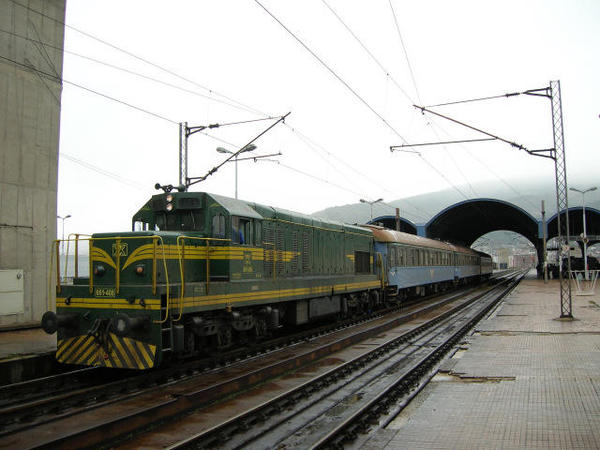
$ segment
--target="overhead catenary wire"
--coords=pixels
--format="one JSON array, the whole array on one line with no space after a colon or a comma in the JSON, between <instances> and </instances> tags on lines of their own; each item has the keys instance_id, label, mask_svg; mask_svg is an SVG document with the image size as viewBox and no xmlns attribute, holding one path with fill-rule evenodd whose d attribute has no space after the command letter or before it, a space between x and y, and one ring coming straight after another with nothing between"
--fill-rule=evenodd
<instances>
[{"instance_id":1,"label":"overhead catenary wire","mask_svg":"<svg viewBox=\"0 0 600 450\"><path fill-rule=\"evenodd\" d=\"M324 67L341 83L365 106L374 114L396 135L403 141L407 142L405 138L379 113L354 89L322 59L306 44L258 0L253 0L289 34Z\"/></svg>"},{"instance_id":2,"label":"overhead catenary wire","mask_svg":"<svg viewBox=\"0 0 600 450\"><path fill-rule=\"evenodd\" d=\"M341 165L346 167L353 172L368 181L374 186L378 186L382 190L396 197L400 197L397 193L391 190L372 177L356 169L345 161L344 159L340 158L326 149L298 130L292 127L292 131L302 140L304 141L307 146L315 151L319 150L327 154ZM404 198L401 201L405 202L415 210L410 213L426 221L432 216L431 212L426 211ZM333 168L337 169L337 166L329 163ZM364 195L363 191L360 195ZM339 170L337 171L343 175Z\"/></svg>"},{"instance_id":3,"label":"overhead catenary wire","mask_svg":"<svg viewBox=\"0 0 600 450\"><path fill-rule=\"evenodd\" d=\"M399 23L391 0L389 0L390 7L396 28L405 57L414 88L415 88L415 92L420 103L422 103L419 91L413 69L409 59L408 52L404 43L400 29Z\"/></svg>"},{"instance_id":4,"label":"overhead catenary wire","mask_svg":"<svg viewBox=\"0 0 600 450\"><path fill-rule=\"evenodd\" d=\"M322 1L342 24L346 29L358 42L361 46L369 55L386 75L386 76L390 78L407 98L411 101L411 98L389 73L387 69L378 61L373 54L362 42L357 36L336 12L327 4L325 0ZM392 11L397 31L405 56L417 97L420 99L420 95L410 60L408 56L408 52L404 43L397 18L392 4L390 0L390 7ZM451 155L448 155L458 171L465 180L467 184L473 193L476 194L475 190L464 173ZM419 155L430 168L434 169L437 173L441 173L437 168L422 155ZM443 178L448 182L450 186L458 190L460 194L467 198L449 179L444 176Z\"/></svg>"},{"instance_id":5,"label":"overhead catenary wire","mask_svg":"<svg viewBox=\"0 0 600 450\"><path fill-rule=\"evenodd\" d=\"M41 70L32 65L24 64L0 54L0 58L25 69L30 70L54 80L60 83L65 83L94 94L105 98L123 105L154 117L174 124L178 124L178 122L161 115L124 101L82 85L62 78Z\"/></svg>"},{"instance_id":6,"label":"overhead catenary wire","mask_svg":"<svg viewBox=\"0 0 600 450\"><path fill-rule=\"evenodd\" d=\"M242 110L255 113L263 116L268 117L269 115L255 108L247 106L243 103L217 92L194 81L180 75L153 62L147 60L129 51L123 49L105 40L98 38L90 33L69 25L62 21L48 15L29 6L24 5L15 0L10 0L15 4L30 11L64 26L91 39L99 42L123 53L133 58L146 63L167 73L201 88L212 94L215 94L231 100L232 104L223 101L217 98L207 96L197 92L151 77L115 65L66 50L65 52L97 63L106 65L106 66L154 81L177 89L234 107L236 107L235 104L240 105ZM200 133L221 142L227 142L217 137L203 132ZM356 173L362 173L348 164L344 164ZM335 170L342 175L345 175L336 166L332 165ZM333 153L325 151L331 156ZM299 131L296 127L293 132ZM25 38L31 40L31 38Z\"/></svg>"},{"instance_id":7,"label":"overhead catenary wire","mask_svg":"<svg viewBox=\"0 0 600 450\"><path fill-rule=\"evenodd\" d=\"M533 208L536 212L539 206L535 204L532 201L525 197L522 197L522 193L513 186L501 176L491 167L483 161L475 154L469 150L465 145L459 144L460 147L468 153L470 157L476 161L483 167L487 170L503 184L510 190L520 198L524 198L525 202L529 204ZM451 136L441 125L436 122L436 120L431 120L432 126L434 126L446 135Z\"/></svg>"},{"instance_id":8,"label":"overhead catenary wire","mask_svg":"<svg viewBox=\"0 0 600 450\"><path fill-rule=\"evenodd\" d=\"M59 51L62 51L67 54L116 70L159 84L190 94L212 101L223 104L235 109L253 114L257 114L255 110L249 109L229 101L217 98L213 96L203 94L197 91L190 89L153 77L104 61L66 49L51 44L43 41L30 38L1 28L0 32L11 35L30 42ZM267 116L263 112L259 114Z\"/></svg>"},{"instance_id":9,"label":"overhead catenary wire","mask_svg":"<svg viewBox=\"0 0 600 450\"><path fill-rule=\"evenodd\" d=\"M117 99L112 99L118 101L124 104L135 108L145 112L149 112L140 108L136 108L136 107L125 102L120 101ZM74 28L75 27L69 27L83 34L91 37L96 39L97 38L91 36L90 34ZM222 95L217 93L216 92L202 86L202 88L208 90L211 94ZM13 1L13 3L17 4L30 10L32 10L32 8L22 5L17 2ZM215 137L206 133L202 133L210 137L218 140L219 139ZM180 78L186 80L184 81L195 83L193 84L197 84L192 81L181 77ZM74 83L70 83L77 86L85 89L85 87L79 86ZM141 60L146 61L142 58L137 58ZM114 48L119 48L115 46L111 44ZM168 120L173 123L174 123L174 121L167 119ZM104 42L105 41L99 40L100 42ZM167 118L161 117L165 120ZM126 50L125 53L129 53ZM131 55L135 57L137 55ZM66 81L64 82L68 83L70 82ZM264 115L266 114L262 113L260 114ZM92 92L94 92L93 89ZM123 49L118 49L121 50ZM101 95L103 94L98 94ZM109 98L111 97L106 97ZM235 102L238 103L240 102ZM257 111L259 110L254 110Z\"/></svg>"},{"instance_id":10,"label":"overhead catenary wire","mask_svg":"<svg viewBox=\"0 0 600 450\"><path fill-rule=\"evenodd\" d=\"M50 16L29 6L21 4L21 3L15 0L10 0L13 4L60 24L67 28L72 30L111 48L168 74L182 80L201 88L212 94L217 95L223 98L239 105L249 111L253 112L258 115L265 115L259 111L218 92L204 86L171 70L122 48L103 39L97 37L89 33L70 25L59 19Z\"/></svg>"},{"instance_id":11,"label":"overhead catenary wire","mask_svg":"<svg viewBox=\"0 0 600 450\"><path fill-rule=\"evenodd\" d=\"M143 191L147 190L143 185L133 180L126 178L114 173L101 168L88 162L61 151L58 157L63 158L75 163L95 172L110 178L118 182L123 184L137 189Z\"/></svg>"},{"instance_id":12,"label":"overhead catenary wire","mask_svg":"<svg viewBox=\"0 0 600 450\"><path fill-rule=\"evenodd\" d=\"M391 74L366 46L358 36L353 31L346 23L336 11L325 1L327 0L322 0L322 2L330 11L359 44L363 49L380 68L393 83L411 103L415 103L410 96L402 87Z\"/></svg>"}]
</instances>

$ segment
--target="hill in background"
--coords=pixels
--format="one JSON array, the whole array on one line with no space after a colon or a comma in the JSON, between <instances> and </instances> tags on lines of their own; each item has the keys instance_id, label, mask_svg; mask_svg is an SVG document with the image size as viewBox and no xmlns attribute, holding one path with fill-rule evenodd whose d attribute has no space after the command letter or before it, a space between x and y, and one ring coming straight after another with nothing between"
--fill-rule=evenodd
<instances>
[{"instance_id":1,"label":"hill in background","mask_svg":"<svg viewBox=\"0 0 600 450\"><path fill-rule=\"evenodd\" d=\"M411 221L416 224L424 224L441 211L454 204L468 199L487 198L503 200L511 203L523 209L537 219L541 219L541 201L545 200L546 214L547 219L556 213L556 192L554 178L540 179L512 180L506 183L499 181L490 181L475 183L469 186L465 185L438 191L400 199L385 199L384 203L373 204L373 218L384 216L394 216L396 207L400 208L400 216ZM370 219L370 205L358 202L353 204L331 207L314 213L315 216L347 223L367 223ZM600 210L600 189L586 194L586 207L590 207ZM570 182L570 186L576 186L581 189L586 189L591 186L600 186L600 180L593 181L589 179L575 179ZM569 207L581 206L581 194L569 192Z\"/></svg>"}]
</instances>

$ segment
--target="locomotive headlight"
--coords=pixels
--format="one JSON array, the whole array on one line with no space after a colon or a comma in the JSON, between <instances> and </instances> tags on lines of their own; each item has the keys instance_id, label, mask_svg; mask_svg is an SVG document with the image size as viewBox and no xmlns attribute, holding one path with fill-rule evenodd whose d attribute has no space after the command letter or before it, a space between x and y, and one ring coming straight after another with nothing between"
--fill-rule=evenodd
<instances>
[{"instance_id":1,"label":"locomotive headlight","mask_svg":"<svg viewBox=\"0 0 600 450\"><path fill-rule=\"evenodd\" d=\"M131 320L127 315L121 314L112 319L112 326L115 333L119 336L124 336L130 332L131 328Z\"/></svg>"},{"instance_id":2,"label":"locomotive headlight","mask_svg":"<svg viewBox=\"0 0 600 450\"><path fill-rule=\"evenodd\" d=\"M135 267L135 273L140 276L142 276L143 275L145 271L145 266L142 264L140 264Z\"/></svg>"},{"instance_id":3,"label":"locomotive headlight","mask_svg":"<svg viewBox=\"0 0 600 450\"><path fill-rule=\"evenodd\" d=\"M173 204L171 203L167 203L165 209L170 212L171 211L173 210Z\"/></svg>"},{"instance_id":4,"label":"locomotive headlight","mask_svg":"<svg viewBox=\"0 0 600 450\"><path fill-rule=\"evenodd\" d=\"M173 200L173 196L172 194L168 194L166 197L166 201L168 202L172 202Z\"/></svg>"},{"instance_id":5,"label":"locomotive headlight","mask_svg":"<svg viewBox=\"0 0 600 450\"><path fill-rule=\"evenodd\" d=\"M127 335L136 330L143 329L151 322L148 316L143 316L131 317L123 313L120 313L111 319L112 328L115 334L122 337Z\"/></svg>"},{"instance_id":6,"label":"locomotive headlight","mask_svg":"<svg viewBox=\"0 0 600 450\"><path fill-rule=\"evenodd\" d=\"M100 276L104 275L105 271L106 271L104 266L102 265L97 265L94 269L94 275L96 276Z\"/></svg>"}]
</instances>

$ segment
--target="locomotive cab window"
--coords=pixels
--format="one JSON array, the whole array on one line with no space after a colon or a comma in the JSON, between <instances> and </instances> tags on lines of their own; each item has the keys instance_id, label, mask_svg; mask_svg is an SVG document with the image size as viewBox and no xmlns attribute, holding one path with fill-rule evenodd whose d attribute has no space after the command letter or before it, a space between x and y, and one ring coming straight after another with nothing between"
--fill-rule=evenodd
<instances>
[{"instance_id":1,"label":"locomotive cab window","mask_svg":"<svg viewBox=\"0 0 600 450\"><path fill-rule=\"evenodd\" d=\"M232 242L244 245L252 245L253 239L253 224L251 220L246 218L236 217L232 217Z\"/></svg>"},{"instance_id":2,"label":"locomotive cab window","mask_svg":"<svg viewBox=\"0 0 600 450\"><path fill-rule=\"evenodd\" d=\"M155 228L158 230L175 231L202 231L204 227L203 224L202 210L179 210L171 213L157 213L155 217L156 224Z\"/></svg>"},{"instance_id":3,"label":"locomotive cab window","mask_svg":"<svg viewBox=\"0 0 600 450\"><path fill-rule=\"evenodd\" d=\"M225 216L219 213L212 217L212 227L211 231L212 237L219 238L225 238Z\"/></svg>"}]
</instances>

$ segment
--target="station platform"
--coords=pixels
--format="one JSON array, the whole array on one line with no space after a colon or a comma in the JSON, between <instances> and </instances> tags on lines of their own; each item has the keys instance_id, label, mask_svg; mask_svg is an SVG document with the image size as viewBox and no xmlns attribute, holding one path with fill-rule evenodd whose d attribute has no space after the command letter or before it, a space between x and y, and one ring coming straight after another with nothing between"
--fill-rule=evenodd
<instances>
[{"instance_id":1,"label":"station platform","mask_svg":"<svg viewBox=\"0 0 600 450\"><path fill-rule=\"evenodd\" d=\"M536 280L533 270L509 296L476 329L465 341L464 345L386 430L377 433L363 448L376 449L495 449L543 449L600 448L600 295L580 296L572 295L572 312L574 320L560 319L560 298L558 281Z\"/></svg>"},{"instance_id":2,"label":"station platform","mask_svg":"<svg viewBox=\"0 0 600 450\"><path fill-rule=\"evenodd\" d=\"M47 375L54 372L56 368L54 357L56 349L56 334L50 335L46 333L40 328L31 328L6 331L0 331L0 385L22 381L35 377Z\"/></svg>"}]
</instances>

